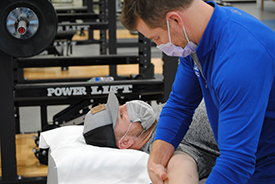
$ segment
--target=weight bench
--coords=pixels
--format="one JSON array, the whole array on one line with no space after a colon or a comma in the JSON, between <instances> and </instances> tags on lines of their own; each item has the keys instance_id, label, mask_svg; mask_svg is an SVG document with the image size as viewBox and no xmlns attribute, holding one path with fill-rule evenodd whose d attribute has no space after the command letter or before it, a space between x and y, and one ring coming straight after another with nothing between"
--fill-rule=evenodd
<instances>
[{"instance_id":1,"label":"weight bench","mask_svg":"<svg viewBox=\"0 0 275 184\"><path fill-rule=\"evenodd\" d=\"M58 179L56 166L55 162L50 153L49 151L48 160L48 173L47 180L47 184L58 184Z\"/></svg>"},{"instance_id":2,"label":"weight bench","mask_svg":"<svg viewBox=\"0 0 275 184\"><path fill-rule=\"evenodd\" d=\"M264 0L261 0L261 10L264 10ZM275 0L271 0L274 1L275 1Z\"/></svg>"},{"instance_id":3,"label":"weight bench","mask_svg":"<svg viewBox=\"0 0 275 184\"><path fill-rule=\"evenodd\" d=\"M147 163L149 156L147 153L141 151L128 149L123 150L112 148L106 148L88 145L86 144L82 134L83 130L83 126L79 125L73 125L58 128L41 133L39 147L42 148L50 148L49 155L47 184L76 184L74 183L83 184L89 183L104 184L108 183L131 184L151 184L147 170Z\"/></svg>"},{"instance_id":4,"label":"weight bench","mask_svg":"<svg viewBox=\"0 0 275 184\"><path fill-rule=\"evenodd\" d=\"M107 148L88 145L86 144L82 135L83 129L83 125L72 125L58 128L41 133L39 147L44 148L49 147L50 149L48 157L48 169L47 184L60 184L64 183L69 184L76 184L74 183L83 184L89 183L104 184L108 183L131 184L151 184L147 170L147 163L149 156L147 153L141 151L128 149L123 150L112 148ZM207 179L202 179L198 184L204 184Z\"/></svg>"}]
</instances>

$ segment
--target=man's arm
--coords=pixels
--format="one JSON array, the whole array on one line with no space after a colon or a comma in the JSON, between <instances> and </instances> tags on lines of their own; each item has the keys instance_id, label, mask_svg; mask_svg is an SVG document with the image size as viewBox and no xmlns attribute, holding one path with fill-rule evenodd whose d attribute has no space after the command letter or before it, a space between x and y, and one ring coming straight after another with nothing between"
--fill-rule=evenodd
<instances>
[{"instance_id":1,"label":"man's arm","mask_svg":"<svg viewBox=\"0 0 275 184\"><path fill-rule=\"evenodd\" d=\"M170 159L178 145L181 141L187 131L189 126L191 122L194 111L201 101L202 97L201 89L196 75L194 74L192 62L189 56L189 60L181 58L181 62L180 62L173 86L173 88L168 100L165 106L162 110L156 131L155 138L154 136L155 141L153 142L149 160L148 163L148 172L153 184L163 184L163 181L167 179L167 174L165 169Z\"/></svg>"},{"instance_id":2,"label":"man's arm","mask_svg":"<svg viewBox=\"0 0 275 184\"><path fill-rule=\"evenodd\" d=\"M218 123L214 122L213 125L216 127L220 154L214 167L206 182L208 184L212 184L221 183L225 184L230 183L251 183L248 182L255 171L255 167L260 161L256 159L263 159L258 155L263 151L259 149L263 145L259 145L260 137L267 136L261 132L269 120L265 119L266 112L273 84L274 66L274 62L267 53L264 46L261 45L260 41L247 34L246 39L237 40L236 44L243 43L250 45L254 44L255 48L249 48L249 46L245 46L240 49L233 51L226 48L222 55L226 52L230 53L230 57L217 57L222 64L215 67L220 69L215 73L216 77L211 80L216 81L215 94L219 94L217 98L219 101L219 106ZM260 165L258 173L261 173L263 167ZM252 180L251 184L257 181ZM263 66L262 61L266 61Z\"/></svg>"},{"instance_id":3,"label":"man's arm","mask_svg":"<svg viewBox=\"0 0 275 184\"><path fill-rule=\"evenodd\" d=\"M150 178L153 183L154 184L163 184L163 181L167 179L166 167L169 160L173 154L174 152L174 146L169 143L166 142L161 140L156 140L152 145L152 149L150 155L150 157L148 163L148 171Z\"/></svg>"}]
</instances>

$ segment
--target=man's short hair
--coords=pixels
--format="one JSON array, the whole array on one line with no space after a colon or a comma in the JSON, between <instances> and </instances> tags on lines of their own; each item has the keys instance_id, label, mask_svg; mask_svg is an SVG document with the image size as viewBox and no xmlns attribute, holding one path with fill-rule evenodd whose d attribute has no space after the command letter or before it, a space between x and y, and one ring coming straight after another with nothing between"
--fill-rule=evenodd
<instances>
[{"instance_id":1,"label":"man's short hair","mask_svg":"<svg viewBox=\"0 0 275 184\"><path fill-rule=\"evenodd\" d=\"M170 11L183 9L189 7L189 6L193 0L124 0L123 8L122 11L121 22L125 28L133 32L136 28L137 21L138 17L142 19L149 27L154 28L161 27L165 28L166 26L166 19L165 21L166 14Z\"/></svg>"}]
</instances>

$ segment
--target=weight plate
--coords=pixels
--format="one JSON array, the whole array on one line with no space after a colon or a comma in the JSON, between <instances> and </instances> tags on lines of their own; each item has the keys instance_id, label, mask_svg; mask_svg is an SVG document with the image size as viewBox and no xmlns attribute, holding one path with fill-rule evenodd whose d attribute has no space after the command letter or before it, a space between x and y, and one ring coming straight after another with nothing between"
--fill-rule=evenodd
<instances>
[{"instance_id":1,"label":"weight plate","mask_svg":"<svg viewBox=\"0 0 275 184\"><path fill-rule=\"evenodd\" d=\"M56 12L52 4L49 0L5 0L1 1L0 12L0 49L7 54L16 57L30 57L38 54L45 50L49 45L53 43L57 31L58 21Z\"/></svg>"},{"instance_id":2,"label":"weight plate","mask_svg":"<svg viewBox=\"0 0 275 184\"><path fill-rule=\"evenodd\" d=\"M22 39L26 39L32 37L36 32L39 26L39 21L37 16L33 11L28 8L20 7L18 7L9 13L6 23L7 28L11 35L12 35L17 38Z\"/></svg>"}]
</instances>

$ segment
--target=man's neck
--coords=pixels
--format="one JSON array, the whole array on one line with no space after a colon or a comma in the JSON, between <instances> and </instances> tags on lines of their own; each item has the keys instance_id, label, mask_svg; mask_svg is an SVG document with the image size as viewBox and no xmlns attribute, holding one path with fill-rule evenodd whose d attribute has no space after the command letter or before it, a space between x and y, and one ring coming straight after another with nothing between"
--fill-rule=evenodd
<instances>
[{"instance_id":1,"label":"man's neck","mask_svg":"<svg viewBox=\"0 0 275 184\"><path fill-rule=\"evenodd\" d=\"M192 41L197 44L199 44L200 41L213 13L214 9L213 7L203 1L199 0L194 0L190 6L190 7L183 11L183 15L185 23L185 28L189 30L190 33L192 33Z\"/></svg>"}]
</instances>

